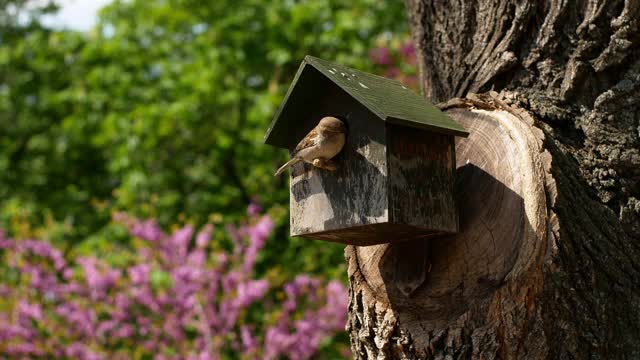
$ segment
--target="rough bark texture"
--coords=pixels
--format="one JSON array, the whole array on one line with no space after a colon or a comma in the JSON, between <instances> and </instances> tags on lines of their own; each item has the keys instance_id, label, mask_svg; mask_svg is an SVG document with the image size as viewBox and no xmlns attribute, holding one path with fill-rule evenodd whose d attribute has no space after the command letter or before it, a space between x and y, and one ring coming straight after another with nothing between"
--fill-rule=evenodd
<instances>
[{"instance_id":1,"label":"rough bark texture","mask_svg":"<svg viewBox=\"0 0 640 360\"><path fill-rule=\"evenodd\" d=\"M365 359L462 358L485 359L631 359L640 358L640 124L640 1L510 1L504 0L454 1L407 0L407 8L419 54L424 93L433 101L446 102L441 106L471 132L468 139L457 141L457 190L461 216L461 234L429 241L431 269L424 284L407 298L393 284L393 267L404 255L390 245L346 248L351 286L350 330L355 357Z\"/></svg>"}]
</instances>

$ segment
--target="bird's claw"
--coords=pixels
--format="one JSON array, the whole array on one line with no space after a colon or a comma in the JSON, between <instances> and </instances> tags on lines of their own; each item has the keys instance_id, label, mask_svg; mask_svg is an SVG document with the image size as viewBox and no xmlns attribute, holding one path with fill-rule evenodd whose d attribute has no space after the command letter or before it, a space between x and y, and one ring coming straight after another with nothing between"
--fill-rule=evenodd
<instances>
[{"instance_id":1,"label":"bird's claw","mask_svg":"<svg viewBox=\"0 0 640 360\"><path fill-rule=\"evenodd\" d=\"M323 159L321 158L317 158L313 160L312 165L315 167L320 168L331 171L336 171L337 169L337 164L335 161Z\"/></svg>"}]
</instances>

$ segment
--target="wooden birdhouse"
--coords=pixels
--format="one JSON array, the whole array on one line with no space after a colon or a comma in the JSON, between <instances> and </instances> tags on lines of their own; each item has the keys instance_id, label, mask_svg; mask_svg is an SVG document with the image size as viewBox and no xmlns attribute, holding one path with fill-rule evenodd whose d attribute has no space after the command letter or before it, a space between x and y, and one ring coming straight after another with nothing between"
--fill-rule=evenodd
<instances>
[{"instance_id":1,"label":"wooden birdhouse","mask_svg":"<svg viewBox=\"0 0 640 360\"><path fill-rule=\"evenodd\" d=\"M290 226L292 235L362 246L421 238L439 234L456 233L459 226L454 194L455 147L454 136L468 136L464 128L435 107L397 81L355 70L307 55L302 63L286 95L265 136L265 143L292 151L298 143L324 116L332 116L342 120L347 126L346 142L341 152L332 160L338 165L335 171L318 168L301 161L290 168Z\"/></svg>"}]
</instances>

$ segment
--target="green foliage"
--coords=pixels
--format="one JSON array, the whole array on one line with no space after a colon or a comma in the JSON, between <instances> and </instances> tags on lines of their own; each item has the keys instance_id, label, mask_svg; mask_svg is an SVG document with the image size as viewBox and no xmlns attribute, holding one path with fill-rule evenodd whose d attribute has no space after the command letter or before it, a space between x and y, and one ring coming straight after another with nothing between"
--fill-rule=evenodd
<instances>
[{"instance_id":1,"label":"green foliage","mask_svg":"<svg viewBox=\"0 0 640 360\"><path fill-rule=\"evenodd\" d=\"M300 272L320 274L334 278L345 277L341 245L288 238L288 194L286 177L273 178L273 171L288 158L286 152L262 145L262 137L304 55L309 54L394 78L394 63L371 63L370 50L388 46L390 39L405 39L406 25L402 3L367 0L221 0L206 3L194 0L116 1L102 11L98 26L88 34L43 28L37 21L38 15L55 10L55 5L27 0L0 0L0 226L16 237L36 237L57 244L69 259L92 255L120 268L131 262L141 246L110 220L113 213L122 210L137 216L157 218L166 228L188 223L198 227L204 223L237 223L243 216L248 202L255 197L276 221L275 234L258 257L256 273L282 285ZM150 274L151 285L158 290L173 286L166 272L155 270ZM217 251L230 245L220 230L215 232L212 245ZM323 354L339 355L334 344L323 345ZM18 22L16 13L29 11L27 20ZM7 272L0 277L9 281L17 276ZM347 343L344 333L339 341Z\"/></svg>"},{"instance_id":2,"label":"green foliage","mask_svg":"<svg viewBox=\"0 0 640 360\"><path fill-rule=\"evenodd\" d=\"M109 223L112 211L124 210L138 217L155 217L163 224L234 221L245 212L246 205L254 196L271 211L278 224L277 239L287 239L287 180L271 176L276 166L286 160L286 153L262 145L262 136L303 57L307 53L368 71L374 69L366 54L381 34L405 33L406 23L401 2L330 0L243 0L204 2L192 0L116 1L101 11L99 25L88 35L30 25L22 29L23 35L0 39L0 224L17 236L38 236L59 244L83 242L84 250L107 254L114 247L104 239L121 239ZM294 271L330 273L341 260L342 246L298 240L285 240L266 246L264 272L274 263L287 264ZM21 26L15 23L6 25L15 29Z\"/></svg>"}]
</instances>

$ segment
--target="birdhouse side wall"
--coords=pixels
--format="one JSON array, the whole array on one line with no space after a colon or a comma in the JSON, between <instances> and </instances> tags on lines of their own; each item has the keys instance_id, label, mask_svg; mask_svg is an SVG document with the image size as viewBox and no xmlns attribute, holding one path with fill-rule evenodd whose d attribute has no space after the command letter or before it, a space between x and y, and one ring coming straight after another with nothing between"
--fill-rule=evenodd
<instances>
[{"instance_id":1,"label":"birdhouse side wall","mask_svg":"<svg viewBox=\"0 0 640 360\"><path fill-rule=\"evenodd\" d=\"M305 116L300 120L311 122L301 127L311 129L323 116L334 116L344 121L348 130L345 147L334 159L338 168L335 172L316 168L309 164L299 163L293 166L291 172L291 189L290 204L291 236L313 237L313 233L323 233L325 237L335 231L354 228L352 232L343 232L344 236L336 236L345 243L350 243L349 236L360 231L363 225L386 223L388 219L387 170L386 139L384 122L343 90L328 80L326 83L317 81L314 89L315 101L306 105Z\"/></svg>"},{"instance_id":2,"label":"birdhouse side wall","mask_svg":"<svg viewBox=\"0 0 640 360\"><path fill-rule=\"evenodd\" d=\"M433 232L454 233L458 231L458 218L453 190L454 185L455 153L454 136L440 134L394 125L387 125L387 134L389 170L389 201L390 222L397 224L403 224L412 225Z\"/></svg>"}]
</instances>

